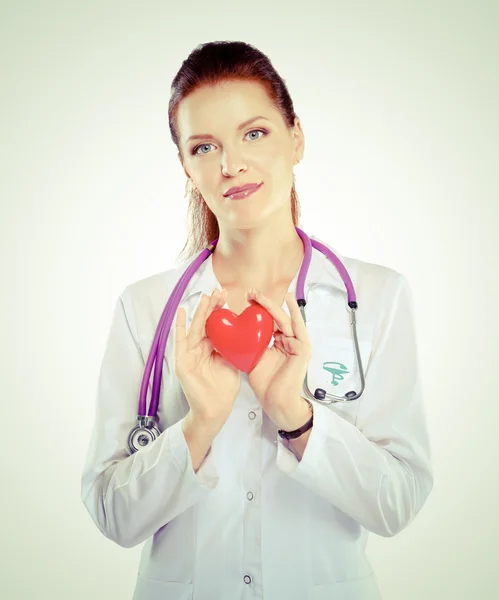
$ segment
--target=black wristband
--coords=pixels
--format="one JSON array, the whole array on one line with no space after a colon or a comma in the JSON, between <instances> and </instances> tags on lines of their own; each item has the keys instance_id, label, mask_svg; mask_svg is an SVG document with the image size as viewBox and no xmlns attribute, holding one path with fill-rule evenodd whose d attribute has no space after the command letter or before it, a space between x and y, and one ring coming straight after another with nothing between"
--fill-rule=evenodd
<instances>
[{"instance_id":1,"label":"black wristband","mask_svg":"<svg viewBox=\"0 0 499 600\"><path fill-rule=\"evenodd\" d=\"M290 439L294 439L300 436L307 431L313 426L313 405L306 399L305 399L308 404L310 409L311 409L312 415L309 421L304 425L298 429L293 431L289 432L282 430L278 430L278 433L281 438L289 440Z\"/></svg>"}]
</instances>

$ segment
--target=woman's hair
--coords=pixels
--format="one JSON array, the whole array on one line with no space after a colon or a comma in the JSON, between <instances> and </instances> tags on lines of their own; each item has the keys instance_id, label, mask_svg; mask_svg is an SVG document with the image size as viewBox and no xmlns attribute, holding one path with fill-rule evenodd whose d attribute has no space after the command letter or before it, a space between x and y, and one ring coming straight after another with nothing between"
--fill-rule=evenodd
<instances>
[{"instance_id":1,"label":"woman's hair","mask_svg":"<svg viewBox=\"0 0 499 600\"><path fill-rule=\"evenodd\" d=\"M168 112L171 137L181 156L176 118L180 102L198 87L206 85L214 85L227 81L255 81L264 86L271 100L282 115L289 128L293 127L296 116L291 98L284 81L276 71L267 56L250 44L236 41L218 41L198 45L182 64L172 83ZM219 228L217 219L204 200L198 190L193 190L188 179L186 187L186 196L190 196L188 210L190 217L189 231L187 241L178 258L184 255L186 260L197 254L219 235ZM299 223L300 207L293 177L293 185L291 191L291 208L293 221L296 227Z\"/></svg>"}]
</instances>

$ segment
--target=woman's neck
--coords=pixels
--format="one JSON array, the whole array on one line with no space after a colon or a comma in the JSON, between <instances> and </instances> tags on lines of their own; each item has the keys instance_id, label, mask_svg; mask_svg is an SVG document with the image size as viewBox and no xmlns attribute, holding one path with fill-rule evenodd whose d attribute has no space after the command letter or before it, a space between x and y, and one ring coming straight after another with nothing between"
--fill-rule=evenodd
<instances>
[{"instance_id":1,"label":"woman's neck","mask_svg":"<svg viewBox=\"0 0 499 600\"><path fill-rule=\"evenodd\" d=\"M224 236L222 231L212 257L213 270L217 279L222 286L254 286L262 290L285 281L291 281L297 273L303 259L304 253L303 243L294 227L280 233L274 229L256 231L252 230L238 231L236 236Z\"/></svg>"}]
</instances>

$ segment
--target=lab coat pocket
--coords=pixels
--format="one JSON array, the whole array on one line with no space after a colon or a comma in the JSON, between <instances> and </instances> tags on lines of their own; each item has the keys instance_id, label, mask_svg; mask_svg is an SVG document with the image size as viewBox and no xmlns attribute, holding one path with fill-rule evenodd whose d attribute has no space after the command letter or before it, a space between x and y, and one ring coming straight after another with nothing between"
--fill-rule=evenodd
<instances>
[{"instance_id":1,"label":"lab coat pocket","mask_svg":"<svg viewBox=\"0 0 499 600\"><path fill-rule=\"evenodd\" d=\"M307 600L331 600L335 598L343 600L382 600L381 593L374 574L372 573L367 576L362 578L331 583L327 584L316 585L307 593Z\"/></svg>"},{"instance_id":2,"label":"lab coat pocket","mask_svg":"<svg viewBox=\"0 0 499 600\"><path fill-rule=\"evenodd\" d=\"M134 594L132 600L192 600L193 596L193 585L189 583L169 582L157 580L149 579L139 574L136 585Z\"/></svg>"},{"instance_id":3,"label":"lab coat pocket","mask_svg":"<svg viewBox=\"0 0 499 600\"><path fill-rule=\"evenodd\" d=\"M360 368L358 364L353 337L349 338L336 336L321 332L321 339L312 344L312 357L310 361L307 377L307 384L312 396L317 388L323 389L327 394L342 397L347 393L352 391L359 393L362 387L361 383ZM330 409L355 425L359 405L362 397L349 401L337 401L326 404ZM359 339L359 348L362 366L365 374L371 351L371 341ZM325 400L332 400L326 396Z\"/></svg>"}]
</instances>

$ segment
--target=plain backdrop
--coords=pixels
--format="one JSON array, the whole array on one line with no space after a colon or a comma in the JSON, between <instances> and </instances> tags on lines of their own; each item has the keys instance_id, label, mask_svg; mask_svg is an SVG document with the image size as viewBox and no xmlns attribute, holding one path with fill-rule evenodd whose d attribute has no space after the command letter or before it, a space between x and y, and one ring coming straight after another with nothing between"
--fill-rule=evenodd
<instances>
[{"instance_id":1,"label":"plain backdrop","mask_svg":"<svg viewBox=\"0 0 499 600\"><path fill-rule=\"evenodd\" d=\"M115 302L126 284L173 267L187 234L185 180L168 128L167 111L171 81L185 58L201 42L242 39L267 54L287 83L306 136L305 158L294 170L302 209L301 228L331 244L343 254L396 269L407 277L413 290L418 344L435 473L435 487L424 509L407 529L391 539L371 534L368 552L385 600L498 598L497 559L499 469L497 360L498 298L499 42L499 4L493 1L307 2L117 2L93 1L2 2L0 11L1 247L1 363L0 393L4 432L1 461L0 592L1 599L123 599L132 597L141 546L125 550L105 538L94 525L80 499L80 477L92 429L97 378Z\"/></svg>"}]
</instances>

